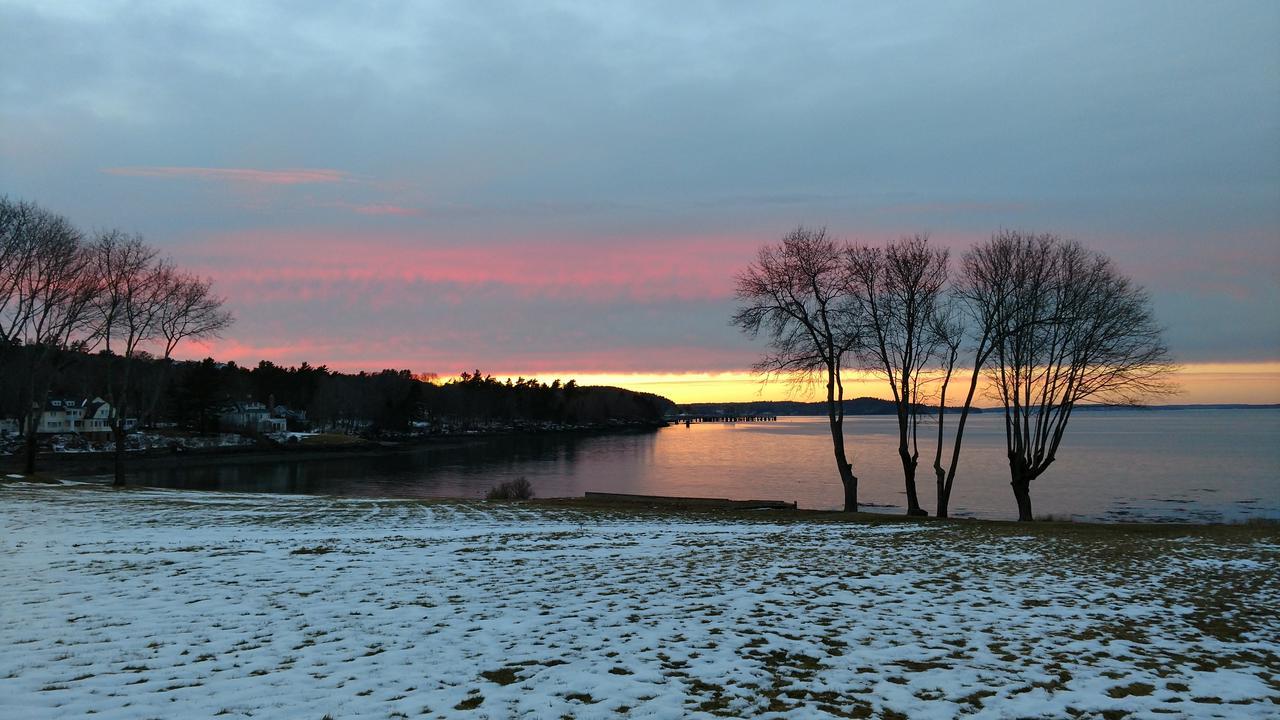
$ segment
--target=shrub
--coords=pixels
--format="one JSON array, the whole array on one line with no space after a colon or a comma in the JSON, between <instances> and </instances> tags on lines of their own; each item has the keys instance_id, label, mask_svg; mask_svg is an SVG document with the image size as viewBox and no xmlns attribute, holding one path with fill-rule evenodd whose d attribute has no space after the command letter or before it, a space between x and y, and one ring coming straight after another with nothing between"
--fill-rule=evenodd
<instances>
[{"instance_id":1,"label":"shrub","mask_svg":"<svg viewBox=\"0 0 1280 720\"><path fill-rule=\"evenodd\" d=\"M491 500L527 500L534 497L534 491L528 480L522 476L517 479L502 483L490 489L485 498Z\"/></svg>"}]
</instances>

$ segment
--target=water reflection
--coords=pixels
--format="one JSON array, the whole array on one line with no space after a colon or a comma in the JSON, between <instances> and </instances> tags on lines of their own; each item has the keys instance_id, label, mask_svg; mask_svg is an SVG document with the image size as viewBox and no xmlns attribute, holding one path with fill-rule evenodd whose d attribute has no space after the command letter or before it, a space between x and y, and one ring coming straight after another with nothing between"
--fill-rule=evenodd
<instances>
[{"instance_id":1,"label":"water reflection","mask_svg":"<svg viewBox=\"0 0 1280 720\"><path fill-rule=\"evenodd\" d=\"M140 470L132 475L134 484L193 489L395 497L482 497L491 486L521 476L529 478L540 497L577 496L588 490L649 494L790 500L811 508L834 508L842 501L824 418L784 418L775 423L706 424L619 435L547 435L491 437L428 445L410 451L379 455L244 463L188 463L176 468ZM1280 516L1280 411L1134 412L1081 413L1073 420L1057 463L1032 486L1036 513L1092 519L1160 519L1198 521ZM953 500L953 515L1007 518L1014 515L1003 450L1003 425L998 414L985 414L971 420ZM893 417L855 417L848 420L849 443L864 502L896 508L904 502ZM927 509L934 503L932 435L921 445L920 496Z\"/></svg>"}]
</instances>

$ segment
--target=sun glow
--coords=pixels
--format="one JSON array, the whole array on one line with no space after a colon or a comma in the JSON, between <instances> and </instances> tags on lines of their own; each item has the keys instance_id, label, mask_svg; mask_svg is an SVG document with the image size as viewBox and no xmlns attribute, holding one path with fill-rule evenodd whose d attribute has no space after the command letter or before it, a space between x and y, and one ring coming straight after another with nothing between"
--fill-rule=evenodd
<instances>
[{"instance_id":1,"label":"sun glow","mask_svg":"<svg viewBox=\"0 0 1280 720\"><path fill-rule=\"evenodd\" d=\"M820 382L798 383L776 378L764 383L762 377L745 370L714 373L610 373L565 371L558 373L536 373L537 378L545 381L574 379L581 385L608 385L661 395L679 403L773 401L785 400L816 401L825 397L824 387ZM1153 399L1154 403L1246 403L1253 404L1280 403L1280 362L1187 364L1181 367L1175 377L1181 392L1168 398ZM889 390L883 381L869 373L847 373L844 380L846 398L865 396L890 398ZM954 379L947 404L962 402L966 376ZM976 401L978 405L990 405L993 401L984 395Z\"/></svg>"}]
</instances>

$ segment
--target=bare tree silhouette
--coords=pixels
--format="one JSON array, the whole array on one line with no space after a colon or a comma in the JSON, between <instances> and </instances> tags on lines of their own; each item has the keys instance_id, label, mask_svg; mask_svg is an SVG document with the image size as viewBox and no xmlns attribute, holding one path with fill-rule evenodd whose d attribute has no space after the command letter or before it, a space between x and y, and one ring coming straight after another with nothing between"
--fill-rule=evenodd
<instances>
[{"instance_id":1,"label":"bare tree silhouette","mask_svg":"<svg viewBox=\"0 0 1280 720\"><path fill-rule=\"evenodd\" d=\"M78 230L66 219L30 203L0 199L0 291L0 343L6 351L17 353L22 376L19 404L25 442L24 473L35 473L37 453L36 433L49 385L64 351L80 344L75 339L86 323L90 303L96 291L90 255Z\"/></svg>"},{"instance_id":2,"label":"bare tree silhouette","mask_svg":"<svg viewBox=\"0 0 1280 720\"><path fill-rule=\"evenodd\" d=\"M1021 521L1033 520L1029 483L1042 475L1054 461L1073 410L1082 402L1136 404L1149 395L1172 392L1169 376L1174 367L1151 311L1147 293L1118 271L1106 256L1054 235L1004 231L971 250L965 258L967 298L977 313L992 319L992 353L985 370L1003 406L1011 483Z\"/></svg>"},{"instance_id":3,"label":"bare tree silhouette","mask_svg":"<svg viewBox=\"0 0 1280 720\"><path fill-rule=\"evenodd\" d=\"M93 246L94 263L100 287L94 302L94 338L102 343L106 352L117 356L119 361L108 364L107 399L111 408L109 422L115 444L114 486L125 485L124 463L129 399L132 388L134 361L145 345L158 339L160 310L165 302L167 287L166 279L171 270L155 249L147 245L139 235L132 235L116 230L110 230L98 234Z\"/></svg>"},{"instance_id":4,"label":"bare tree silhouette","mask_svg":"<svg viewBox=\"0 0 1280 720\"><path fill-rule=\"evenodd\" d=\"M737 277L738 308L732 322L753 337L763 333L769 338L769 350L754 367L768 378L778 376L825 380L827 410L835 460L844 492L844 510L858 510L857 480L846 450L843 429L844 416L842 371L849 356L861 344L861 326L848 293L848 279L842 256L844 248L828 237L825 229L812 230L800 227L786 235L780 243L762 247L755 261Z\"/></svg>"},{"instance_id":5,"label":"bare tree silhouette","mask_svg":"<svg viewBox=\"0 0 1280 720\"><path fill-rule=\"evenodd\" d=\"M884 248L860 246L846 249L845 256L849 290L858 317L865 325L865 342L860 353L867 369L883 377L889 384L895 404L899 438L898 451L903 470L909 515L928 515L918 501L916 478L919 454L918 431L921 386L924 375L940 346L935 317L946 293L949 256L945 249L929 247L927 235L916 235L893 242Z\"/></svg>"}]
</instances>

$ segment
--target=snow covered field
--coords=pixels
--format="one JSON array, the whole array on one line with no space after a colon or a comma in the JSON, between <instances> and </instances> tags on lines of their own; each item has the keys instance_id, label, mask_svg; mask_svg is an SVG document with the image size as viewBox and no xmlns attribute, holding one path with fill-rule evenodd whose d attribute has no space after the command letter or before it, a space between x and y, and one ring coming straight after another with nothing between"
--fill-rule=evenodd
<instances>
[{"instance_id":1,"label":"snow covered field","mask_svg":"<svg viewBox=\"0 0 1280 720\"><path fill-rule=\"evenodd\" d=\"M1052 717L1280 717L1280 536L1275 532L1048 532L1008 526L739 521L479 503L383 501L8 484L0 493L0 718L188 718L605 717Z\"/></svg>"}]
</instances>

